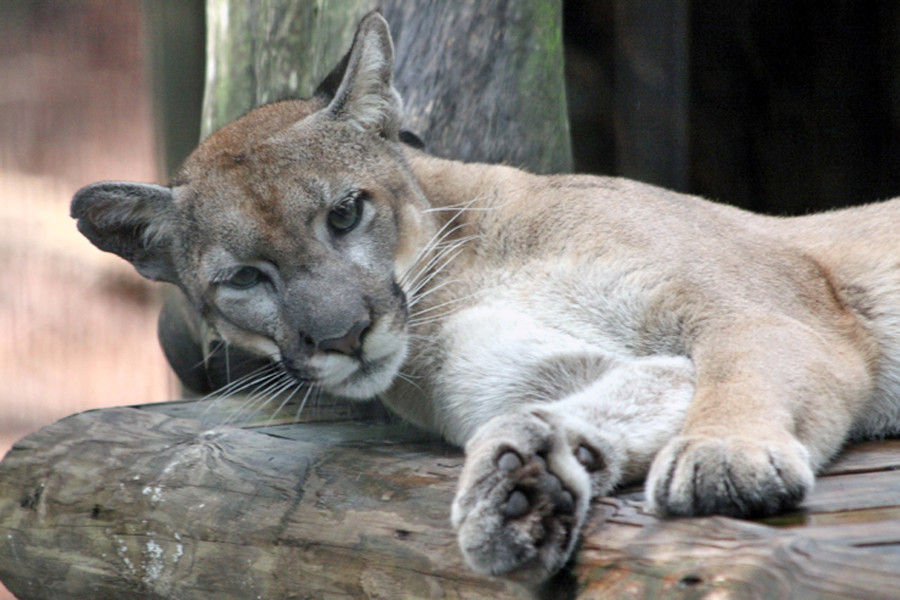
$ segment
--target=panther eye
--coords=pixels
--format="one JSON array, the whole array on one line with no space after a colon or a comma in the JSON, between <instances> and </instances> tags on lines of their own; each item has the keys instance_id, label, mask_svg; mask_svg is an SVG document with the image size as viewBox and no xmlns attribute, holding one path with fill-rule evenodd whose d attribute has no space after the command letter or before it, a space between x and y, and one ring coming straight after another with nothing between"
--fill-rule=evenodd
<instances>
[{"instance_id":1,"label":"panther eye","mask_svg":"<svg viewBox=\"0 0 900 600\"><path fill-rule=\"evenodd\" d=\"M264 273L255 267L245 266L239 269L223 282L230 287L238 289L246 289L254 286L264 281L266 277Z\"/></svg>"},{"instance_id":2,"label":"panther eye","mask_svg":"<svg viewBox=\"0 0 900 600\"><path fill-rule=\"evenodd\" d=\"M349 232L357 226L361 219L363 211L363 202L364 194L357 193L345 198L331 210L328 216L328 222L330 227L338 234L345 234Z\"/></svg>"}]
</instances>

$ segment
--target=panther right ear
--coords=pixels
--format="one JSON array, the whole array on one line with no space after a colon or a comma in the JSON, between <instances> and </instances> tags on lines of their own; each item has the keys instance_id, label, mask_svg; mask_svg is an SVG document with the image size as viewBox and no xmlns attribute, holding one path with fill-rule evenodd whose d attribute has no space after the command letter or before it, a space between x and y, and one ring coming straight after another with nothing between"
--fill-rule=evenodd
<instances>
[{"instance_id":1,"label":"panther right ear","mask_svg":"<svg viewBox=\"0 0 900 600\"><path fill-rule=\"evenodd\" d=\"M138 272L149 279L177 283L177 273L172 260L172 215L173 195L171 189L156 185L125 182L101 182L84 187L75 194L70 207L70 215L77 220L77 229L101 250L117 254L132 263Z\"/></svg>"},{"instance_id":2,"label":"panther right ear","mask_svg":"<svg viewBox=\"0 0 900 600\"><path fill-rule=\"evenodd\" d=\"M324 109L324 113L337 120L349 122L363 130L375 132L389 139L397 140L402 118L402 100L392 84L394 52L393 45L387 23L380 13L374 12L363 18L359 25L350 51L336 68L322 83L315 94L331 98L329 105Z\"/></svg>"}]
</instances>

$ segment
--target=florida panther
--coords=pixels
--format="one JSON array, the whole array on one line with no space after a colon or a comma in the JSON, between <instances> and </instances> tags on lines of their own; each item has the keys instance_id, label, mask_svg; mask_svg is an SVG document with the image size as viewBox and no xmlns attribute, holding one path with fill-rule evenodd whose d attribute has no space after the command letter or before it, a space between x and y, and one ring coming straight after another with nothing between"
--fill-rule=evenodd
<instances>
[{"instance_id":1,"label":"florida panther","mask_svg":"<svg viewBox=\"0 0 900 600\"><path fill-rule=\"evenodd\" d=\"M538 176L505 166L463 163L435 158L401 142L402 101L392 84L393 45L385 19L375 13L362 20L349 54L311 100L266 104L218 131L199 145L170 186L104 181L79 190L71 206L81 232L99 248L127 258L145 277L177 284L219 337L273 359L298 382L352 399L379 395L396 413L465 447L467 458L451 513L462 552L473 569L534 584L563 566L576 543L592 497L607 493L621 482L644 478L650 507L665 515L763 516L796 506L814 483L814 474L851 438L896 434L900 426L900 200L795 219L767 217L623 179L587 176Z\"/></svg>"}]
</instances>

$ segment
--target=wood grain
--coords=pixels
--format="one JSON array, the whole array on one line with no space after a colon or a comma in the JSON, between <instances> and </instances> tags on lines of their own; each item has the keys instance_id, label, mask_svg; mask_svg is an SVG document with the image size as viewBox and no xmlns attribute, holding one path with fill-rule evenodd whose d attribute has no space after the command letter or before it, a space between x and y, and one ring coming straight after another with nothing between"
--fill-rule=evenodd
<instances>
[{"instance_id":1,"label":"wood grain","mask_svg":"<svg viewBox=\"0 0 900 600\"><path fill-rule=\"evenodd\" d=\"M802 530L782 530L758 524L719 517L661 521L640 512L640 507L628 502L605 499L591 524L575 569L582 584L579 600L615 598L848 598L895 599L900 582L900 562L896 556L885 556L842 543L827 543L805 535Z\"/></svg>"}]
</instances>

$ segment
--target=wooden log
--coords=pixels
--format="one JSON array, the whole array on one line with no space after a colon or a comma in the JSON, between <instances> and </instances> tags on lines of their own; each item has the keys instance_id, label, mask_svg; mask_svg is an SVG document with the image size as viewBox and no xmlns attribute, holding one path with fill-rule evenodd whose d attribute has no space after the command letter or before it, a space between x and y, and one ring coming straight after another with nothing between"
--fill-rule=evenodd
<instances>
[{"instance_id":1,"label":"wooden log","mask_svg":"<svg viewBox=\"0 0 900 600\"><path fill-rule=\"evenodd\" d=\"M885 555L852 546L837 539L822 540L806 534L804 530L781 530L753 523L718 517L661 521L641 512L639 504L605 499L597 508L575 567L583 586L578 600L622 598L754 598L881 599L896 598L900 583L898 555ZM900 543L900 524L892 524L893 540Z\"/></svg>"},{"instance_id":2,"label":"wooden log","mask_svg":"<svg viewBox=\"0 0 900 600\"><path fill-rule=\"evenodd\" d=\"M675 520L660 520L642 510L643 493L636 491L597 502L575 569L580 585L579 599L655 597L678 598L716 597L733 598L896 598L900 583L900 504L897 471L900 466L898 439L862 443L852 447L823 474L799 510L755 523L719 517Z\"/></svg>"},{"instance_id":3,"label":"wooden log","mask_svg":"<svg viewBox=\"0 0 900 600\"><path fill-rule=\"evenodd\" d=\"M0 465L0 578L20 600L69 597L114 598L251 598L255 597L364 598L527 598L526 590L471 574L461 562L447 513L462 460L459 451L378 412L377 403L353 409L345 405L323 405L317 416L327 421L288 425L281 420L292 408L246 415L240 429L199 422L210 403L186 402L92 411L65 419L20 441ZM661 520L643 511L640 490L597 501L575 567L537 592L545 598L726 597L755 598L893 598L900 587L900 494L895 493L900 454L887 455L897 440L860 444L833 466L797 513L756 523L720 518ZM825 501L837 487L852 491L860 475L882 474L865 487L885 504L871 511L860 507L871 503L856 493L833 513ZM846 471L846 465L876 464L870 472ZM360 410L370 419L359 422Z\"/></svg>"},{"instance_id":4,"label":"wooden log","mask_svg":"<svg viewBox=\"0 0 900 600\"><path fill-rule=\"evenodd\" d=\"M74 598L111 599L386 598L515 598L524 593L507 583L479 578L462 566L448 514L462 457L458 451L432 441L386 444L379 439L349 438L333 429L353 430L355 423L318 424L304 441L283 439L234 428L209 425L131 408L91 411L64 419L20 441L0 465L0 578L20 600ZM403 427L394 424L393 441L402 442Z\"/></svg>"}]
</instances>

